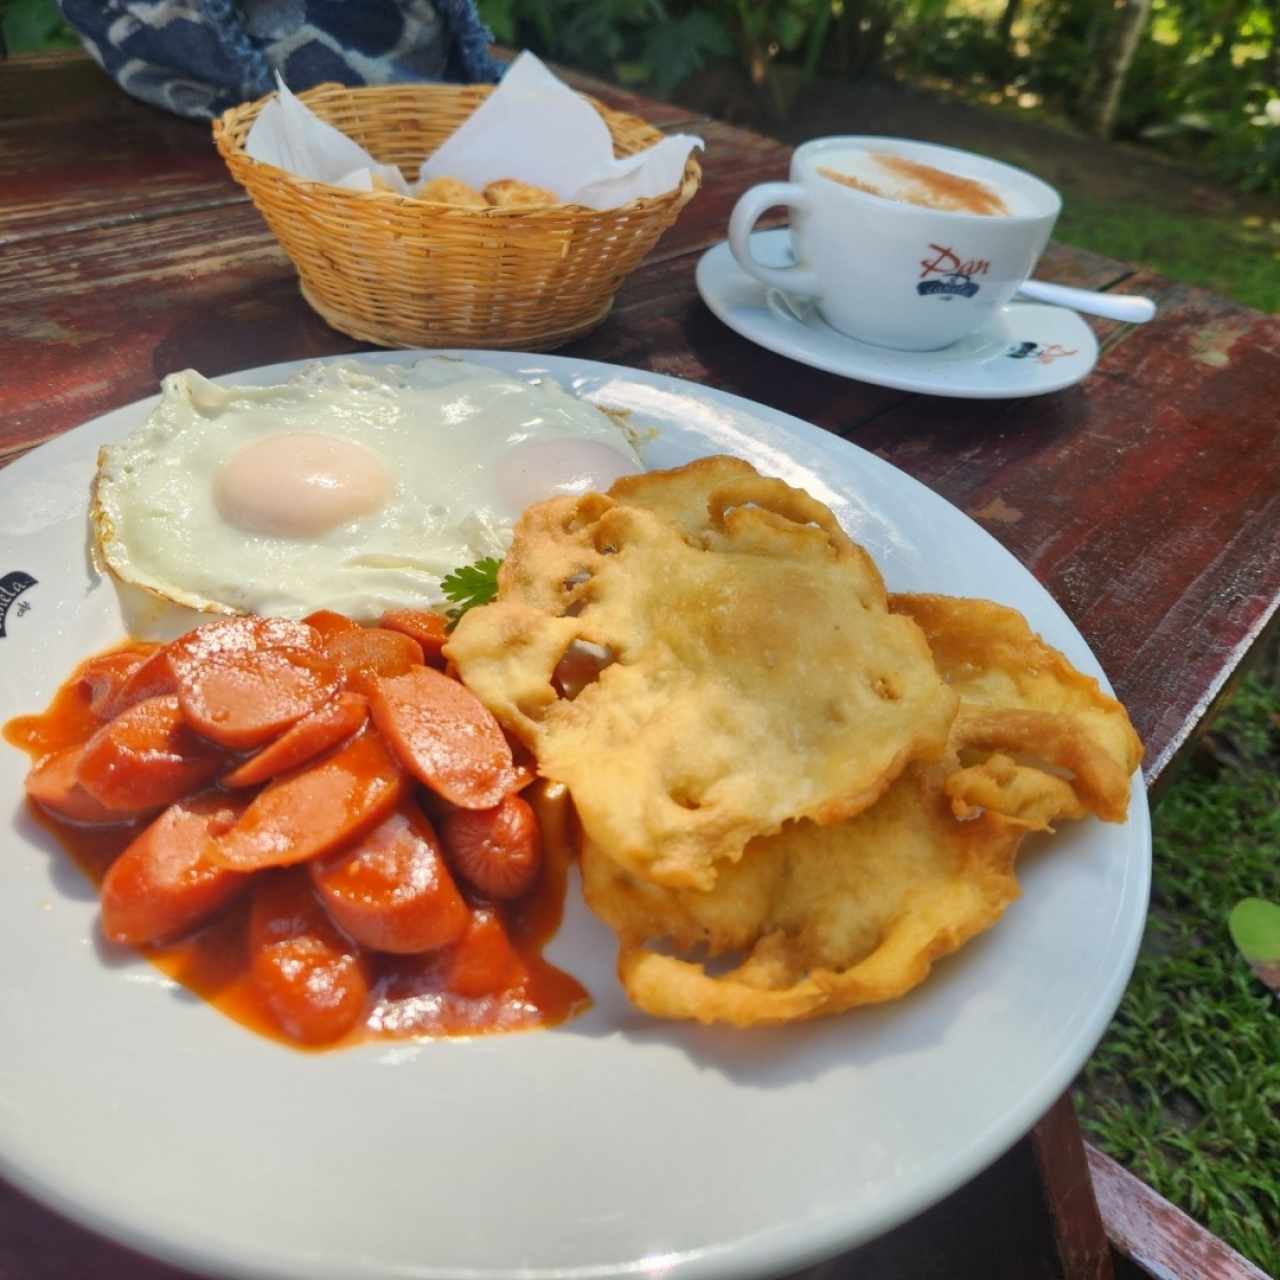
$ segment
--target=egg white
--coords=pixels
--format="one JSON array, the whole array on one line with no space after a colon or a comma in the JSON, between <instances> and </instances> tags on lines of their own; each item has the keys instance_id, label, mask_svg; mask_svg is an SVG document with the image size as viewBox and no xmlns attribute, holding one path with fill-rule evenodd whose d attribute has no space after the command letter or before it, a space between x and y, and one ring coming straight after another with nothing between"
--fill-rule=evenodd
<instances>
[{"instance_id":1,"label":"egg white","mask_svg":"<svg viewBox=\"0 0 1280 1280\"><path fill-rule=\"evenodd\" d=\"M372 366L350 361L311 365L286 384L262 388L220 387L191 369L164 379L161 403L137 432L100 454L92 518L99 557L118 580L191 609L297 617L325 607L368 622L391 608L431 606L442 601L441 578L460 566L507 550L514 522L528 500L608 485L618 474L642 469L633 447L614 419L548 380L534 385L477 365L433 356L412 366ZM238 450L269 437L301 432L330 435L372 451L392 478L392 491L381 509L309 537L279 537L248 531L219 513L214 480Z\"/></svg>"}]
</instances>

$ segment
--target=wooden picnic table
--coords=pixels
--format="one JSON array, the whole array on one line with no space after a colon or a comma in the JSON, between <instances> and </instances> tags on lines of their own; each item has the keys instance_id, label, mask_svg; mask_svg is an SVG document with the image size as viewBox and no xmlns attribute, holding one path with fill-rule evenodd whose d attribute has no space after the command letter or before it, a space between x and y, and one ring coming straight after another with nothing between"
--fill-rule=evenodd
<instances>
[{"instance_id":1,"label":"wooden picnic table","mask_svg":"<svg viewBox=\"0 0 1280 1280\"><path fill-rule=\"evenodd\" d=\"M667 130L697 131L706 141L703 189L646 263L625 282L608 322L565 352L666 373L726 389L798 415L871 450L941 493L1000 540L1056 597L1097 653L1147 745L1145 780L1158 791L1274 618L1280 598L1280 319L1119 262L1054 243L1038 273L1062 283L1155 297L1160 317L1144 328L1094 321L1103 355L1086 382L1050 397L996 402L946 400L868 386L812 370L753 346L718 322L697 298L693 269L699 254L722 238L733 201L749 185L786 176L789 149L770 139L570 73L578 86ZM212 376L262 364L365 349L321 321L301 299L290 263L214 152L207 126L174 118L128 99L81 53L58 53L0 62L0 465L101 413L154 392L162 375L190 366ZM1106 1280L1110 1277L1261 1278L1262 1274L1082 1139L1069 1098L1063 1097L1025 1139L971 1183L912 1222L808 1275L906 1280ZM175 1280L187 1274L102 1239L0 1184L0 1280L38 1280L91 1275L100 1280Z\"/></svg>"}]
</instances>

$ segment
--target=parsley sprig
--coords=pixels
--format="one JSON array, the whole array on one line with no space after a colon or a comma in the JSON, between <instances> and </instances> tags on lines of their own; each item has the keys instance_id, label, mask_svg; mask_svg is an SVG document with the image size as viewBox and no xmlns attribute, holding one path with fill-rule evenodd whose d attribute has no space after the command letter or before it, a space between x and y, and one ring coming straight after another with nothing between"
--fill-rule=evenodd
<instances>
[{"instance_id":1,"label":"parsley sprig","mask_svg":"<svg viewBox=\"0 0 1280 1280\"><path fill-rule=\"evenodd\" d=\"M469 565L461 567L443 578L441 585L443 593L456 606L446 611L451 624L455 625L464 613L471 608L489 603L496 595L498 587L497 576L502 561L495 557L487 557Z\"/></svg>"}]
</instances>

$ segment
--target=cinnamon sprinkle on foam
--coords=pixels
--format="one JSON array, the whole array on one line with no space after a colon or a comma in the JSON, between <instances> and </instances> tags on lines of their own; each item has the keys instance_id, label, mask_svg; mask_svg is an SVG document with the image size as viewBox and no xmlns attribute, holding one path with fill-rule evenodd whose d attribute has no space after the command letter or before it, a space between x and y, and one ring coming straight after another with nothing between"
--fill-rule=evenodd
<instances>
[{"instance_id":1,"label":"cinnamon sprinkle on foam","mask_svg":"<svg viewBox=\"0 0 1280 1280\"><path fill-rule=\"evenodd\" d=\"M884 198L942 211L959 211L985 216L1009 216L1011 210L994 190L978 180L965 177L892 153L868 152L869 156L899 181L880 187L856 177L825 166L819 166L818 173L845 186Z\"/></svg>"}]
</instances>

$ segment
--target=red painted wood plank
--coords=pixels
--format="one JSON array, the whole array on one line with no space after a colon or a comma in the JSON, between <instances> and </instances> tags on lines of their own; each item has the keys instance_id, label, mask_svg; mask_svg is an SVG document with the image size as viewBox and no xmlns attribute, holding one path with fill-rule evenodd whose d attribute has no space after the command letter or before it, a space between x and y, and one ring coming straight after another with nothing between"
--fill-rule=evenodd
<instances>
[{"instance_id":1,"label":"red painted wood plank","mask_svg":"<svg viewBox=\"0 0 1280 1280\"><path fill-rule=\"evenodd\" d=\"M1038 1178L1050 1223L1050 1236L1064 1275L1072 1280L1112 1280L1111 1250L1091 1181L1083 1139L1069 1092L1060 1097L1032 1131L1031 1140Z\"/></svg>"},{"instance_id":2,"label":"red painted wood plank","mask_svg":"<svg viewBox=\"0 0 1280 1280\"><path fill-rule=\"evenodd\" d=\"M1116 1248L1156 1280L1271 1280L1266 1274L1102 1152L1087 1145L1087 1160L1106 1230Z\"/></svg>"},{"instance_id":3,"label":"red painted wood plank","mask_svg":"<svg viewBox=\"0 0 1280 1280\"><path fill-rule=\"evenodd\" d=\"M0 457L57 434L102 411L154 391L160 376L189 365L216 372L300 356L353 349L357 344L330 329L301 301L290 264L248 204L199 211L178 217L15 242L0 257L0 295L19 300L0 312Z\"/></svg>"},{"instance_id":4,"label":"red painted wood plank","mask_svg":"<svg viewBox=\"0 0 1280 1280\"><path fill-rule=\"evenodd\" d=\"M1167 354L1193 322L1172 286L1141 277L1124 282L1124 289L1165 289L1168 303L1163 319L1119 343L1085 386L1042 401L976 406L905 397L849 384L758 351L720 326L695 300L690 250L718 240L726 211L745 182L782 171L785 149L739 130L714 126L705 189L659 248L656 262L629 280L606 327L574 348L582 354L666 371L712 383L791 410L836 430L851 431L983 518L1046 579L1089 632L1124 689L1144 687L1119 662L1140 623L1160 654L1159 617L1136 618L1156 561L1165 566L1157 603L1181 609L1178 545L1133 562L1133 528L1112 528L1086 501L1072 515L1095 548L1092 563L1109 567L1112 544L1126 571L1098 600L1072 584L1095 582L1055 515L1080 475L1105 494L1115 454L1133 466L1124 424L1142 420L1145 367L1129 371L1127 351L1183 369L1180 385L1161 388L1161 413L1179 419L1188 413L1179 396L1186 392L1201 430L1184 440L1203 473L1213 460L1231 470L1210 439L1221 400L1218 342L1257 318L1202 297L1195 305L1228 309L1190 342L1185 359ZM0 374L0 409L6 410L0 452L13 452L152 389L159 375L190 363L217 373L246 365L355 348L308 313L294 291L290 269L251 210L238 205L161 220L15 245L0 264L19 302L0 317L0 367L22 371L22 381ZM1237 550L1238 574L1258 572L1247 530L1232 529L1229 501L1217 526L1193 525L1185 536L1225 548L1226 597L1244 612L1218 607L1219 638L1206 654L1202 680L1186 682L1186 665L1172 664L1185 702L1155 698L1168 723L1143 726L1154 739L1153 776L1199 714L1223 673L1211 663L1258 632L1275 592L1240 598L1231 591L1231 561ZM1116 265L1056 248L1041 273L1102 285L1123 271ZM1141 478L1168 449L1151 452L1149 442L1129 489L1149 494L1147 520L1164 533L1170 526L1162 510L1177 486L1142 485ZM1259 429L1247 388L1268 376L1266 363L1222 385L1246 435ZM1023 508L1008 496L1021 485ZM1046 474L1062 491L1044 491Z\"/></svg>"},{"instance_id":5,"label":"red painted wood plank","mask_svg":"<svg viewBox=\"0 0 1280 1280\"><path fill-rule=\"evenodd\" d=\"M54 232L85 223L106 223L243 197L216 153L207 124L185 120L135 101L114 85L82 52L68 53L10 60L0 78L0 186L6 193L0 205L0 245L19 236Z\"/></svg>"},{"instance_id":6,"label":"red painted wood plank","mask_svg":"<svg viewBox=\"0 0 1280 1280\"><path fill-rule=\"evenodd\" d=\"M1109 257L1055 241L1048 245L1033 274L1039 280L1093 290L1111 290L1120 282L1132 274L1132 268Z\"/></svg>"},{"instance_id":7,"label":"red painted wood plank","mask_svg":"<svg viewBox=\"0 0 1280 1280\"><path fill-rule=\"evenodd\" d=\"M262 363L360 349L361 345L330 329L301 302L290 265L251 207L239 204L138 224L92 229L13 244L0 261L0 291L15 301L0 316L0 457L11 456L107 409L152 392L161 375L190 365L213 375ZM696 255L685 253L644 267L625 283L610 321L595 334L567 349L588 357L648 368L721 386L830 426L846 429L902 399L904 395L823 374L754 347L715 320L697 297L693 276ZM691 214L669 236L696 243L716 241L720 228ZM712 193L729 180L713 169L707 182Z\"/></svg>"}]
</instances>

